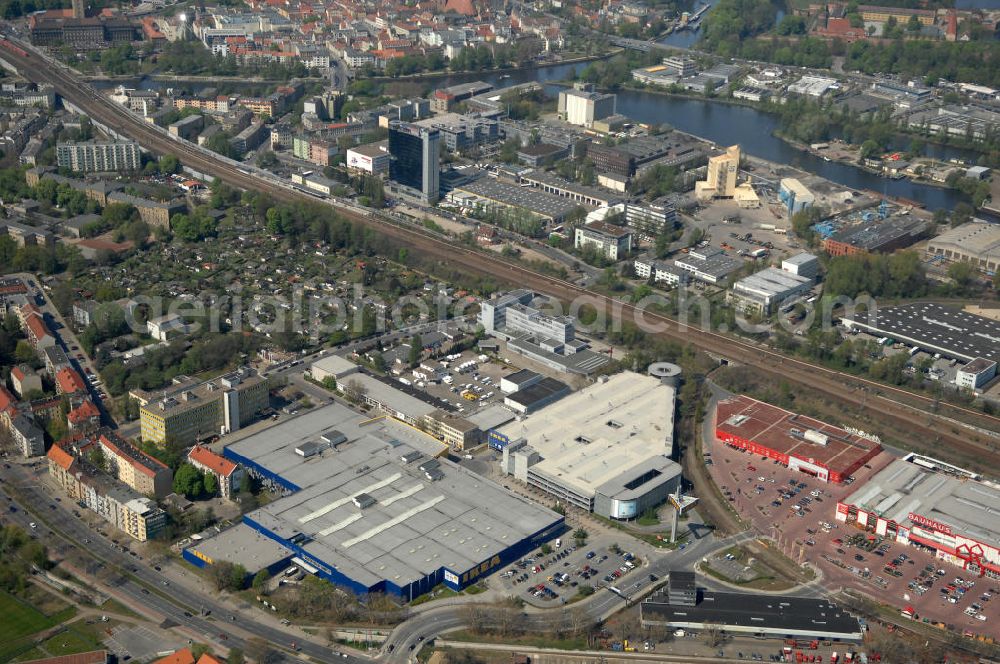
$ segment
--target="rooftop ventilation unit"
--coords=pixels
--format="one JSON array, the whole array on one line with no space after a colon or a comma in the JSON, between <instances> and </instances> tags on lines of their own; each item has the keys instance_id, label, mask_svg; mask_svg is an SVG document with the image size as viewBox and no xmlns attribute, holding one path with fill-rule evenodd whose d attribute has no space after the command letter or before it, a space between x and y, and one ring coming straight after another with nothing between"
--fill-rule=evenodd
<instances>
[{"instance_id":1,"label":"rooftop ventilation unit","mask_svg":"<svg viewBox=\"0 0 1000 664\"><path fill-rule=\"evenodd\" d=\"M353 497L352 501L357 508L364 509L376 504L376 500L370 495L366 493L361 493Z\"/></svg>"},{"instance_id":2,"label":"rooftop ventilation unit","mask_svg":"<svg viewBox=\"0 0 1000 664\"><path fill-rule=\"evenodd\" d=\"M823 446L827 446L829 437L827 435L815 430L812 429L805 431L804 436L805 440Z\"/></svg>"}]
</instances>

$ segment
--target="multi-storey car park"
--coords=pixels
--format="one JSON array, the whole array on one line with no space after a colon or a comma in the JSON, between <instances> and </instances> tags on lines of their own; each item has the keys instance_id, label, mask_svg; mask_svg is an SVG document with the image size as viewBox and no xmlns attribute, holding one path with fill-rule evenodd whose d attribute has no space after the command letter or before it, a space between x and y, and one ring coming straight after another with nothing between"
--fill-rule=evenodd
<instances>
[{"instance_id":1,"label":"multi-storey car park","mask_svg":"<svg viewBox=\"0 0 1000 664\"><path fill-rule=\"evenodd\" d=\"M275 569L290 561L309 572L360 594L379 591L408 601L441 584L459 591L564 531L563 517L513 494L443 458L448 446L394 419L362 416L339 404L329 404L225 447L224 457L244 466L248 472L286 495L244 516L242 525L276 543L266 554L256 558L256 547L240 545L255 539L248 531L226 531L217 537L197 542L183 552L186 560L200 567L220 559L241 563L252 573L255 569Z\"/></svg>"},{"instance_id":2,"label":"multi-storey car park","mask_svg":"<svg viewBox=\"0 0 1000 664\"><path fill-rule=\"evenodd\" d=\"M852 524L898 542L933 550L937 558L962 567L969 572L1000 579L1000 490L996 485L980 482L975 474L925 457L911 455L894 461L851 495L837 504L835 518L842 523Z\"/></svg>"},{"instance_id":3,"label":"multi-storey car park","mask_svg":"<svg viewBox=\"0 0 1000 664\"><path fill-rule=\"evenodd\" d=\"M814 419L788 411L743 395L729 397L719 402L716 415L716 437L725 444L776 460L787 467L812 475L823 481L841 483L855 471L878 455L882 448L877 442Z\"/></svg>"}]
</instances>

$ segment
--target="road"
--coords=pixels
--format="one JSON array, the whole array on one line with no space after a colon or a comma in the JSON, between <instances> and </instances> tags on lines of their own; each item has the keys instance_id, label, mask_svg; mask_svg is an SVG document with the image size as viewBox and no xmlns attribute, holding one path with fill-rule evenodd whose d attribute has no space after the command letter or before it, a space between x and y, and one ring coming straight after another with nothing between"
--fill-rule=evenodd
<instances>
[{"instance_id":1,"label":"road","mask_svg":"<svg viewBox=\"0 0 1000 664\"><path fill-rule=\"evenodd\" d=\"M45 461L36 461L34 466L8 462L0 472L6 489L16 488L18 495L7 494L0 502L4 520L18 524L28 532L38 535L53 551L64 556L73 551L93 562L87 566L97 572L113 570L108 586L126 604L146 614L150 613L177 624L189 634L200 635L201 639L227 647L245 648L247 639L253 636L262 637L274 646L288 649L294 641L300 649L300 654L319 662L340 662L344 664L362 664L365 660L354 657L343 657L337 652L307 640L301 632L277 629L266 622L219 602L206 593L192 591L185 584L167 581L168 572L155 570L149 561L133 557L69 512L77 506L64 497L56 503L41 476L47 472ZM109 524L100 529L115 534ZM165 561L160 568L174 565ZM170 569L175 575L180 569Z\"/></svg>"},{"instance_id":2,"label":"road","mask_svg":"<svg viewBox=\"0 0 1000 664\"><path fill-rule=\"evenodd\" d=\"M97 371L82 348L72 329L41 287L41 280L35 275L28 273L18 273L7 276L17 277L29 287L29 293L34 294L34 302L47 320L50 329L56 338L59 345L85 379L91 375L97 376ZM97 389L88 382L88 389L93 403L101 410L102 418L105 423L111 422L110 416L107 412Z\"/></svg>"},{"instance_id":3,"label":"road","mask_svg":"<svg viewBox=\"0 0 1000 664\"><path fill-rule=\"evenodd\" d=\"M383 660L391 664L404 664L417 648L422 636L426 638L464 627L466 623L465 613L467 609L462 606L451 605L430 608L416 615L397 627L386 641L381 652ZM693 569L694 564L712 551L737 544L753 538L752 534L743 533L723 539L707 536L693 541L683 549L661 554L634 573L647 578L649 574L654 574L662 580L671 569ZM602 620L626 607L626 600L602 587L592 596L573 605L586 611L589 618L595 622ZM526 631L551 632L551 610L529 609L522 614ZM647 584L644 588L628 599L633 603L654 589L657 584Z\"/></svg>"},{"instance_id":4,"label":"road","mask_svg":"<svg viewBox=\"0 0 1000 664\"><path fill-rule=\"evenodd\" d=\"M890 423L911 439L931 442L935 448L949 447L963 457L1000 462L1000 450L996 450L996 440L987 432L1000 430L1000 419L952 404L938 403L932 398L834 370L776 352L764 345L740 339L727 333L699 329L694 335L691 328L667 316L651 313L558 278L536 272L497 256L454 244L420 227L403 225L346 199L335 199L338 214L351 221L374 229L382 236L417 251L449 262L453 267L545 293L568 302L583 298L618 319L629 319L657 329L652 335L687 344L707 353L751 366L763 375L815 390L842 406ZM83 82L66 66L47 60L29 45L17 42L29 54L25 57L8 49L0 53L31 81L52 83L59 94L82 109L96 121L134 139L158 154L176 154L186 167L244 190L265 192L277 201L317 202L316 198L300 192L268 172L221 157L171 135L163 129L145 122L126 109L115 104ZM956 429L949 417L979 423L977 428Z\"/></svg>"}]
</instances>

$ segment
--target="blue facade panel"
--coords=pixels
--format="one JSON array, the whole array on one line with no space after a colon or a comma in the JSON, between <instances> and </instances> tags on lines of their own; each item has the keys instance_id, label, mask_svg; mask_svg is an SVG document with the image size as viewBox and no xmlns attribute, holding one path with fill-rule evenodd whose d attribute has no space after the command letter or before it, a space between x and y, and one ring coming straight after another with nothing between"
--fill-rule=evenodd
<instances>
[{"instance_id":1,"label":"blue facade panel","mask_svg":"<svg viewBox=\"0 0 1000 664\"><path fill-rule=\"evenodd\" d=\"M288 548L297 556L318 570L317 576L359 594L381 592L408 601L428 592L440 584L459 591L475 583L481 578L506 565L519 559L542 544L553 539L565 530L565 524L562 518L547 527L520 541L470 569L459 572L443 567L412 583L401 586L386 579L369 586L350 578L335 568L334 563L316 559L299 545L274 533L249 516L244 515L243 522L256 531ZM244 467L292 493L299 491L300 487L253 461L225 447L223 451L224 457ZM197 556L195 547L183 550L183 558L197 567L205 567L208 561ZM495 439L490 439L491 447L508 444L507 438L490 430ZM273 566L272 575L289 563L287 559Z\"/></svg>"},{"instance_id":2,"label":"blue facade panel","mask_svg":"<svg viewBox=\"0 0 1000 664\"><path fill-rule=\"evenodd\" d=\"M182 551L182 558L186 561L198 568L203 568L207 566L207 562L194 554L192 546Z\"/></svg>"},{"instance_id":3,"label":"blue facade panel","mask_svg":"<svg viewBox=\"0 0 1000 664\"><path fill-rule=\"evenodd\" d=\"M223 457L233 462L241 465L259 475L267 480L272 482L293 493L302 489L298 486L250 459L232 451L228 446L223 448Z\"/></svg>"}]
</instances>

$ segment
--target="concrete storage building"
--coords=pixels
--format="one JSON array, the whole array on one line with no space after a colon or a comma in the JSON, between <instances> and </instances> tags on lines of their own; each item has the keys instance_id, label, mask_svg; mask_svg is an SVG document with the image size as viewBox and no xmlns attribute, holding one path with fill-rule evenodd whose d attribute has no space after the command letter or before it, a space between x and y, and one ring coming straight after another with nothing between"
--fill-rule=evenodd
<instances>
[{"instance_id":1,"label":"concrete storage building","mask_svg":"<svg viewBox=\"0 0 1000 664\"><path fill-rule=\"evenodd\" d=\"M717 439L725 444L776 460L790 468L816 477L822 481L841 483L852 473L878 455L882 449L879 443L806 416L799 415L740 394L720 401L717 406L715 432Z\"/></svg>"},{"instance_id":2,"label":"concrete storage building","mask_svg":"<svg viewBox=\"0 0 1000 664\"><path fill-rule=\"evenodd\" d=\"M310 368L311 375L314 380L321 382L328 378L332 378L338 382L349 375L357 373L360 369L358 365L345 358L335 355L329 356L313 362Z\"/></svg>"},{"instance_id":3,"label":"concrete storage building","mask_svg":"<svg viewBox=\"0 0 1000 664\"><path fill-rule=\"evenodd\" d=\"M710 200L714 198L732 198L735 193L741 156L741 151L738 145L728 147L724 154L714 156L709 158L708 168L706 180L696 182L695 189L695 195L698 200L703 201Z\"/></svg>"},{"instance_id":4,"label":"concrete storage building","mask_svg":"<svg viewBox=\"0 0 1000 664\"><path fill-rule=\"evenodd\" d=\"M779 193L779 198L786 206L789 216L815 204L815 196L799 180L792 178L784 178L780 180Z\"/></svg>"},{"instance_id":5,"label":"concrete storage building","mask_svg":"<svg viewBox=\"0 0 1000 664\"><path fill-rule=\"evenodd\" d=\"M306 571L358 593L383 592L408 601L441 584L458 591L552 538L564 529L563 518L437 456L447 451L446 445L389 418L374 421L339 404L329 404L226 447L223 455L266 483L283 490L286 496L244 516L243 524L291 552L290 561ZM280 547L258 562L248 560L254 550L234 551L232 546L218 547L214 538L199 542L184 551L184 559L200 567L222 558L248 565L276 568Z\"/></svg>"},{"instance_id":6,"label":"concrete storage building","mask_svg":"<svg viewBox=\"0 0 1000 664\"><path fill-rule=\"evenodd\" d=\"M840 523L854 524L898 542L915 544L935 550L937 558L959 566L970 572L1000 580L1000 516L996 508L1000 503L1000 489L977 481L977 476L957 468L926 458L912 455L894 461L851 495L837 504L835 517Z\"/></svg>"},{"instance_id":7,"label":"concrete storage building","mask_svg":"<svg viewBox=\"0 0 1000 664\"><path fill-rule=\"evenodd\" d=\"M781 269L792 274L815 280L818 276L820 263L818 257L812 254L806 253L801 253L782 260Z\"/></svg>"},{"instance_id":8,"label":"concrete storage building","mask_svg":"<svg viewBox=\"0 0 1000 664\"><path fill-rule=\"evenodd\" d=\"M560 91L558 98L558 114L561 119L571 124L590 128L595 121L614 115L616 111L616 95L575 88L568 90Z\"/></svg>"},{"instance_id":9,"label":"concrete storage building","mask_svg":"<svg viewBox=\"0 0 1000 664\"><path fill-rule=\"evenodd\" d=\"M674 452L674 423L675 389L654 377L624 372L598 382L550 406L520 422L513 422L489 434L490 445L503 450L502 467L504 472L565 502L608 518L631 519L660 504L678 487L681 479L680 466L669 458Z\"/></svg>"}]
</instances>

